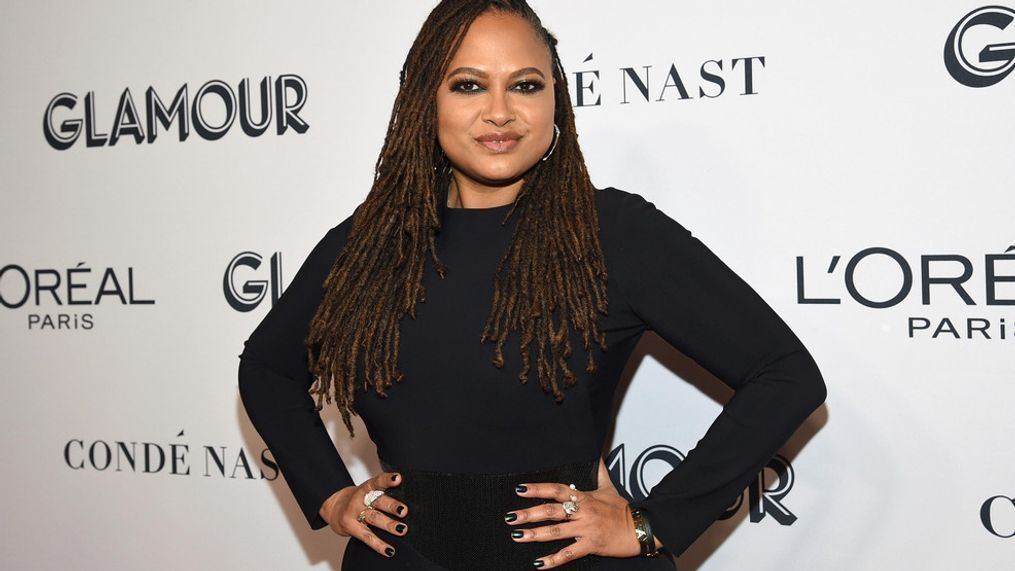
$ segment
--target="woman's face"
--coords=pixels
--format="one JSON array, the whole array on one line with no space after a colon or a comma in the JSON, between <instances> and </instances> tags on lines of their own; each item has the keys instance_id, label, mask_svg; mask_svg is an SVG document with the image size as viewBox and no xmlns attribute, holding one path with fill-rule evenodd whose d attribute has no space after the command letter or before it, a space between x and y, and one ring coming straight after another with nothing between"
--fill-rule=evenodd
<instances>
[{"instance_id":1,"label":"woman's face","mask_svg":"<svg viewBox=\"0 0 1015 571\"><path fill-rule=\"evenodd\" d=\"M474 20L449 66L436 97L439 142L455 170L476 183L491 186L501 186L515 181L544 156L553 139L554 99L551 55L528 21L514 14L488 11Z\"/></svg>"}]
</instances>

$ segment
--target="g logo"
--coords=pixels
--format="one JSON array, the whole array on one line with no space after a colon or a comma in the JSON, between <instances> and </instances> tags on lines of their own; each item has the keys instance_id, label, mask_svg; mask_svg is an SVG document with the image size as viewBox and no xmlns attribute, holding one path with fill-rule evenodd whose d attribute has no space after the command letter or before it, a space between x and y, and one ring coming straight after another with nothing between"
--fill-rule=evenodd
<instances>
[{"instance_id":1,"label":"g logo","mask_svg":"<svg viewBox=\"0 0 1015 571\"><path fill-rule=\"evenodd\" d=\"M249 312L256 308L263 300L270 285L272 306L279 299L281 292L281 268L280 253L273 254L270 259L270 281L262 280L248 280L242 283L242 287L238 289L235 274L238 267L243 266L256 270L262 265L262 258L258 253L248 251L236 255L227 266L223 279L223 290L226 300L233 309L242 312Z\"/></svg>"},{"instance_id":2,"label":"g logo","mask_svg":"<svg viewBox=\"0 0 1015 571\"><path fill-rule=\"evenodd\" d=\"M944 59L947 70L954 79L964 85L977 88L991 86L1005 79L1015 68L1015 42L988 44L981 49L974 61L970 61L963 49L963 39L967 31L976 26L987 25L1004 31L1015 18L1015 10L1000 6L988 6L974 10L962 18L949 34L944 50ZM987 67L981 65L999 61L999 65Z\"/></svg>"}]
</instances>

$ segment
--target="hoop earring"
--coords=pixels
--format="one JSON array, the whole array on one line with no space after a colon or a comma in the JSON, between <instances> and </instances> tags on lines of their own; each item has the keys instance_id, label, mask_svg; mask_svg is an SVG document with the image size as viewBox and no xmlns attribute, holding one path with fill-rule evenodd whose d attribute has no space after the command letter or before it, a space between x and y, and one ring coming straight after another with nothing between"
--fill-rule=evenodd
<instances>
[{"instance_id":1,"label":"hoop earring","mask_svg":"<svg viewBox=\"0 0 1015 571\"><path fill-rule=\"evenodd\" d=\"M450 162L445 153L441 149L439 158L436 162L444 164L444 168L441 171L442 174L447 175L451 175L452 169ZM436 173L438 170L438 166L434 165L433 169Z\"/></svg>"},{"instance_id":2,"label":"hoop earring","mask_svg":"<svg viewBox=\"0 0 1015 571\"><path fill-rule=\"evenodd\" d=\"M541 160L544 161L548 159L552 154L556 146L559 139L560 132L559 128L555 122L554 125L554 139L552 144L549 150Z\"/></svg>"}]
</instances>

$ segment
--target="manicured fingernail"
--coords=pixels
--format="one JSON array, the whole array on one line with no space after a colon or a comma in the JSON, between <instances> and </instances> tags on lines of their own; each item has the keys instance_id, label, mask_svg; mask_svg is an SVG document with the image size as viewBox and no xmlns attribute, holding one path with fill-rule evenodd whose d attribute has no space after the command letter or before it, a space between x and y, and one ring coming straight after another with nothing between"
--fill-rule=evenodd
<instances>
[{"instance_id":1,"label":"manicured fingernail","mask_svg":"<svg viewBox=\"0 0 1015 571\"><path fill-rule=\"evenodd\" d=\"M514 538L522 538L524 534L525 533L521 530L513 530L511 533L511 537Z\"/></svg>"},{"instance_id":2,"label":"manicured fingernail","mask_svg":"<svg viewBox=\"0 0 1015 571\"><path fill-rule=\"evenodd\" d=\"M406 528L405 524L397 524L395 528L397 533L402 533L405 529Z\"/></svg>"},{"instance_id":3,"label":"manicured fingernail","mask_svg":"<svg viewBox=\"0 0 1015 571\"><path fill-rule=\"evenodd\" d=\"M523 493L527 491L527 487L523 484L520 484L515 487L516 493Z\"/></svg>"},{"instance_id":4,"label":"manicured fingernail","mask_svg":"<svg viewBox=\"0 0 1015 571\"><path fill-rule=\"evenodd\" d=\"M386 548L385 549L385 554L390 557L394 555L395 551L392 547L388 547Z\"/></svg>"},{"instance_id":5,"label":"manicured fingernail","mask_svg":"<svg viewBox=\"0 0 1015 571\"><path fill-rule=\"evenodd\" d=\"M391 476L391 481L393 482L397 480L398 476L399 475L395 474Z\"/></svg>"},{"instance_id":6,"label":"manicured fingernail","mask_svg":"<svg viewBox=\"0 0 1015 571\"><path fill-rule=\"evenodd\" d=\"M396 509L397 514L401 515L404 511L404 506L398 506Z\"/></svg>"},{"instance_id":7,"label":"manicured fingernail","mask_svg":"<svg viewBox=\"0 0 1015 571\"><path fill-rule=\"evenodd\" d=\"M504 518L506 522L511 522L516 520L517 518L517 514L513 512L509 512Z\"/></svg>"},{"instance_id":8,"label":"manicured fingernail","mask_svg":"<svg viewBox=\"0 0 1015 571\"><path fill-rule=\"evenodd\" d=\"M544 562L540 560L534 560L533 562L533 566L539 568L544 566Z\"/></svg>"}]
</instances>

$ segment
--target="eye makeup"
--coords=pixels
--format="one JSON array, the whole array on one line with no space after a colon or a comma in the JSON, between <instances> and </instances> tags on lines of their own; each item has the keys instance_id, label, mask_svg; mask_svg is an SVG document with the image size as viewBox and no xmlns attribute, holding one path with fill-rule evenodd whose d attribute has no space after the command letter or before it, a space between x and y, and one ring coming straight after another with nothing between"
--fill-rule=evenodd
<instances>
[{"instance_id":1,"label":"eye makeup","mask_svg":"<svg viewBox=\"0 0 1015 571\"><path fill-rule=\"evenodd\" d=\"M449 87L450 91L467 94L472 93L477 93L483 90L477 81L468 79L461 79L457 80L452 80ZM540 80L524 80L515 84L511 89L525 94L533 94L545 90L545 83Z\"/></svg>"}]
</instances>

